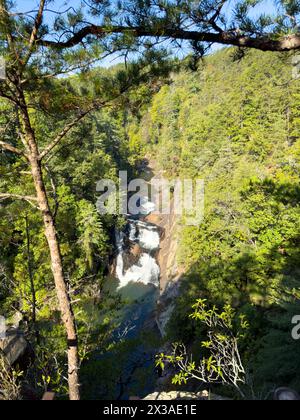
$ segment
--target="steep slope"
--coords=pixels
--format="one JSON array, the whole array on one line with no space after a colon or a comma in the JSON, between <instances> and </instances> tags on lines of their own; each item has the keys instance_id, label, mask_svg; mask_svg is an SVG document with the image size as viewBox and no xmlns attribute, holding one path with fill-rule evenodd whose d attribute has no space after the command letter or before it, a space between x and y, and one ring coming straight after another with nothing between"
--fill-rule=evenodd
<instances>
[{"instance_id":1,"label":"steep slope","mask_svg":"<svg viewBox=\"0 0 300 420\"><path fill-rule=\"evenodd\" d=\"M185 227L180 242L180 250L177 254L178 262L184 265L184 280L173 318L169 325L170 339L200 339L188 317L191 305L197 297L206 297L211 305L231 304L248 317L250 325L247 342L243 344L243 356L259 388L285 384L300 388L299 343L291 338L292 317L299 313L300 235L299 179L300 147L299 133L300 123L300 81L293 77L292 57L268 53L250 52L242 61L233 61L233 50L223 50L205 60L196 73L184 72L174 77L173 83L163 86L144 115L141 123L136 129L133 141L148 152L169 177L203 178L206 185L205 197L206 201L204 222L199 226Z\"/></svg>"}]
</instances>

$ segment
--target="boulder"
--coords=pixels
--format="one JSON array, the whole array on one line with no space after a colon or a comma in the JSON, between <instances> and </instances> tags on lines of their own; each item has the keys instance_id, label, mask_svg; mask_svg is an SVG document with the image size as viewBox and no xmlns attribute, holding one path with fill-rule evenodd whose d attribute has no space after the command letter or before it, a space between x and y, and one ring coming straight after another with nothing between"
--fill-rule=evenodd
<instances>
[{"instance_id":1,"label":"boulder","mask_svg":"<svg viewBox=\"0 0 300 420\"><path fill-rule=\"evenodd\" d=\"M7 331L6 337L0 340L0 350L5 357L10 366L16 363L26 352L28 348L28 344L23 335L20 331L13 329Z\"/></svg>"}]
</instances>

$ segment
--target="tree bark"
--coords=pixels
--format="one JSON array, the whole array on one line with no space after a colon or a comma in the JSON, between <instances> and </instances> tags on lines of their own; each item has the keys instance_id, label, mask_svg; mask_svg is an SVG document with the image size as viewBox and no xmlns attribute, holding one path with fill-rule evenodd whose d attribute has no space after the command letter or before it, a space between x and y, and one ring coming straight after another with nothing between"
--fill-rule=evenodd
<instances>
[{"instance_id":1,"label":"tree bark","mask_svg":"<svg viewBox=\"0 0 300 420\"><path fill-rule=\"evenodd\" d=\"M33 181L36 192L36 198L40 212L41 212L44 226L44 231L48 244L51 262L51 267L54 279L57 296L63 324L66 332L67 340L68 372L69 394L70 400L80 400L79 370L78 339L75 318L72 307L67 284L64 276L61 252L58 237L55 226L55 222L51 211L45 186L37 141L34 129L32 127L22 83L24 69L30 60L38 36L38 32L43 20L43 13L46 2L45 0L40 0L39 10L35 20L29 42L27 54L23 55L24 45L22 44L23 50L19 49L19 45L16 46L13 36L13 27L8 10L7 2L4 0L0 0L0 16L1 20L4 25L8 49L10 53L15 59L15 70L11 75L11 82L14 86L13 96L7 95L1 91L1 95L16 104L19 112L20 120L22 127L22 141L25 149L24 152L2 141L0 142L0 146L11 152L24 155L30 166Z\"/></svg>"},{"instance_id":2,"label":"tree bark","mask_svg":"<svg viewBox=\"0 0 300 420\"><path fill-rule=\"evenodd\" d=\"M67 283L64 276L62 258L54 220L50 207L43 178L41 163L34 131L31 125L24 96L20 94L21 110L21 118L25 135L29 148L28 157L37 198L40 212L41 210L44 226L44 230L50 252L51 266L55 284L57 296L61 313L63 323L66 331L67 341L69 396L70 400L80 400L79 371L78 339L75 318L72 308L68 290Z\"/></svg>"},{"instance_id":3,"label":"tree bark","mask_svg":"<svg viewBox=\"0 0 300 420\"><path fill-rule=\"evenodd\" d=\"M89 36L94 36L99 38L103 38L112 34L122 34L127 33L137 38L145 37L171 39L213 43L224 45L229 45L244 48L257 49L263 51L283 52L296 50L300 49L300 33L285 35L275 39L273 34L262 34L259 36L241 35L237 32L232 31L212 32L191 31L179 28L164 28L151 27L109 26L88 25L74 33L71 37L64 41L57 41L42 39L38 40L37 44L46 47L53 47L59 49L71 48L83 42Z\"/></svg>"},{"instance_id":4,"label":"tree bark","mask_svg":"<svg viewBox=\"0 0 300 420\"><path fill-rule=\"evenodd\" d=\"M71 400L80 400L79 383L79 369L78 342L75 319L72 309L67 287L63 271L62 259L56 230L53 217L50 208L43 180L41 165L36 154L31 154L30 159L32 174L38 200L39 207L43 218L45 234L48 244L50 253L52 273L54 278L57 295L63 322L66 330L67 336L68 348L67 352L68 356L68 370L69 392L69 396Z\"/></svg>"}]
</instances>

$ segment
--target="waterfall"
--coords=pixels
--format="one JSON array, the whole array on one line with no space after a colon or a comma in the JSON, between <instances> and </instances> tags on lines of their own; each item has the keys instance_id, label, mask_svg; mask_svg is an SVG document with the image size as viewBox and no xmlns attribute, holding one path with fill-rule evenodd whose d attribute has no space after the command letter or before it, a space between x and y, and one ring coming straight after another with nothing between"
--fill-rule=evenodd
<instances>
[{"instance_id":1,"label":"waterfall","mask_svg":"<svg viewBox=\"0 0 300 420\"><path fill-rule=\"evenodd\" d=\"M132 242L136 242L144 249L148 251L154 251L159 249L160 241L160 237L157 226L147 223L140 221L129 219L130 228L129 231L129 238Z\"/></svg>"},{"instance_id":2,"label":"waterfall","mask_svg":"<svg viewBox=\"0 0 300 420\"><path fill-rule=\"evenodd\" d=\"M156 260L151 254L159 248L160 242L160 238L158 226L130 218L128 220L128 227L125 232L116 232L116 243L118 254L116 264L116 275L120 283L118 289L125 287L132 282L146 285L151 284L159 286L160 269ZM127 236L129 242L138 244L143 251L139 258L138 262L125 271L124 269L125 239ZM153 210L153 203L143 201L143 205L147 208Z\"/></svg>"},{"instance_id":3,"label":"waterfall","mask_svg":"<svg viewBox=\"0 0 300 420\"><path fill-rule=\"evenodd\" d=\"M124 381L132 377L132 366L136 364L141 369L148 369L151 360L157 352L152 343L152 333L158 338L159 334L155 318L155 310L159 295L160 269L155 256L160 246L160 230L155 224L143 222L139 218L155 210L155 205L142 198L141 203L145 213L139 215L128 214L126 227L115 232L115 238L117 254L116 261L116 275L117 283L108 279L107 285L110 292L115 293L122 299L122 305L117 310L114 316L115 321L118 326L112 335L111 339L114 345L111 352L112 358L112 364L115 357L114 350L116 343L126 340L138 339L136 345L130 345L125 352L127 359L122 362L122 377ZM156 381L156 373L151 368L145 382L138 379L139 389L148 389L149 385L153 388ZM116 386L117 396L122 395L128 398L127 394L122 394L121 386L117 382ZM142 332L151 330L151 345ZM117 352L125 351L122 345ZM127 342L134 343L132 340Z\"/></svg>"},{"instance_id":4,"label":"waterfall","mask_svg":"<svg viewBox=\"0 0 300 420\"><path fill-rule=\"evenodd\" d=\"M120 283L118 289L122 288L126 286L131 282L141 283L146 285L151 284L158 286L159 284L160 269L155 259L148 254L144 253L141 255L137 265L132 265L124 274L124 266L123 253L119 253L117 260L117 264L116 273Z\"/></svg>"},{"instance_id":5,"label":"waterfall","mask_svg":"<svg viewBox=\"0 0 300 420\"><path fill-rule=\"evenodd\" d=\"M148 197L142 196L140 198L140 204L141 210L143 215L149 214L155 211L156 207L154 203L150 202L148 199Z\"/></svg>"}]
</instances>

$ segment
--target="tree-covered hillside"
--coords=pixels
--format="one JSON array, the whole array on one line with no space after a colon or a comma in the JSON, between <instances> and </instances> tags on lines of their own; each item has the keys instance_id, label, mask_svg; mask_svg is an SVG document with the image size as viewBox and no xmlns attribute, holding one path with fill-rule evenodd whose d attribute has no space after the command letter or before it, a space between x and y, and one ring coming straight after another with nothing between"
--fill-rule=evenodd
<instances>
[{"instance_id":1,"label":"tree-covered hillside","mask_svg":"<svg viewBox=\"0 0 300 420\"><path fill-rule=\"evenodd\" d=\"M242 60L234 60L233 50L223 50L205 59L197 72L183 71L157 93L139 125L132 129L131 141L156 158L169 177L205 178L205 220L200 226L183 227L183 236L179 258L185 269L178 305L169 326L170 338L180 341L184 337L197 342L202 336L188 317L192 303L199 297L206 298L210 305L231 304L248 317L250 327L247 338L243 344L243 355L257 391L274 386L287 385L300 389L299 343L291 338L292 317L299 312L300 241L299 174L300 160L299 115L300 81L292 76L291 57L250 51Z\"/></svg>"}]
</instances>

